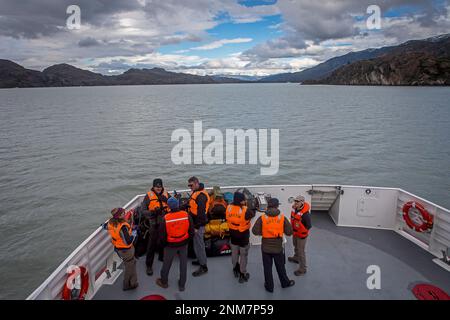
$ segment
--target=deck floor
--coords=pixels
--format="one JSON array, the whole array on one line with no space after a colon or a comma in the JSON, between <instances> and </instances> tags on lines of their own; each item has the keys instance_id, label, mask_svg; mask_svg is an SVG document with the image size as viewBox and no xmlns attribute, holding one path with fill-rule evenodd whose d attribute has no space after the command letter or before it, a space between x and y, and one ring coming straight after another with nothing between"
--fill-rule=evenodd
<instances>
[{"instance_id":1,"label":"deck floor","mask_svg":"<svg viewBox=\"0 0 450 320\"><path fill-rule=\"evenodd\" d=\"M222 300L239 299L407 299L415 299L410 289L415 283L431 283L450 293L450 273L432 262L433 256L393 231L343 227L337 227L327 213L312 213L313 228L307 244L308 273L300 278L292 275L297 265L286 261L287 274L297 282L293 288L281 289L274 267L275 293L265 292L264 285L260 246L250 247L248 270L251 276L249 282L241 284L233 276L230 256L212 258L208 259L209 273L198 278L191 277L191 273L196 268L189 263L186 290L182 293L178 292L177 283L179 274L177 260L172 266L168 289L162 289L155 284L155 280L159 275L161 264L156 258L154 267L155 273L151 278L145 274L145 257L138 259L138 272L139 288L133 291L122 292L122 276L112 285L104 285L93 299L139 299L150 294L159 294L169 299L187 300L192 299L218 299ZM365 284L369 276L366 272L368 265L378 265L381 270L381 290L369 290ZM292 255L292 241L288 239L285 255Z\"/></svg>"}]
</instances>

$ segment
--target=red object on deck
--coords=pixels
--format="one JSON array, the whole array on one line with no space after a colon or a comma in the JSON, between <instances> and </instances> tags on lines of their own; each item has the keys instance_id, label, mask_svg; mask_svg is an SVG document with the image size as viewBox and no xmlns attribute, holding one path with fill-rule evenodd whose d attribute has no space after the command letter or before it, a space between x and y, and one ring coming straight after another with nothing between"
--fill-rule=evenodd
<instances>
[{"instance_id":1,"label":"red object on deck","mask_svg":"<svg viewBox=\"0 0 450 320\"><path fill-rule=\"evenodd\" d=\"M149 295L147 296L146 296L140 299L141 300L167 300L166 298L160 295Z\"/></svg>"},{"instance_id":2,"label":"red object on deck","mask_svg":"<svg viewBox=\"0 0 450 320\"><path fill-rule=\"evenodd\" d=\"M413 294L415 295L418 300L450 300L450 296L445 292L441 289L435 286L428 284L417 284L412 290Z\"/></svg>"}]
</instances>

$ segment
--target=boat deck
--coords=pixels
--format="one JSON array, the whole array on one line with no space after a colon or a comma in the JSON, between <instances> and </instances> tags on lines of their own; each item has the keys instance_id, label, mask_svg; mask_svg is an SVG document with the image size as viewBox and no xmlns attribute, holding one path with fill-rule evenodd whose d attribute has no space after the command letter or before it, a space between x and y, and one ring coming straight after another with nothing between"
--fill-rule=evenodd
<instances>
[{"instance_id":1,"label":"boat deck","mask_svg":"<svg viewBox=\"0 0 450 320\"><path fill-rule=\"evenodd\" d=\"M177 288L178 274L178 262L174 261L169 278L169 289L162 289L155 284L155 280L159 275L161 264L155 257L154 275L150 277L145 274L145 257L140 258L137 263L139 288L132 291L122 292L122 274L113 285L104 285L93 299L128 299L135 300L151 294L159 294L168 299L186 300L191 299L219 299L223 300L236 299L399 299L416 299L410 290L415 283L428 283L438 286L450 294L450 273L432 262L433 256L393 231L345 227L337 227L326 212L313 212L312 217L313 227L307 245L308 273L301 277L296 277L292 274L298 265L286 261L287 274L297 282L293 288L281 289L274 267L275 293L269 293L264 290L264 284L260 247L252 245L249 255L248 271L251 276L249 282L240 284L232 274L231 256L208 258L209 273L195 279L191 274L196 267L188 264L188 279L185 292L180 293ZM378 265L381 270L381 290L369 290L366 285L367 278L371 275L365 272L370 265ZM286 247L286 255L292 255L292 242L289 238Z\"/></svg>"}]
</instances>

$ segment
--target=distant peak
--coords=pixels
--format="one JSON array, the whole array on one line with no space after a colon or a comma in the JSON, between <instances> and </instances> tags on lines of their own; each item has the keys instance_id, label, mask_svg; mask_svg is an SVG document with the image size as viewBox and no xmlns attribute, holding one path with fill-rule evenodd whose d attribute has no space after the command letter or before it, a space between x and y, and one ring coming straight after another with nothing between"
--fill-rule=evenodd
<instances>
[{"instance_id":1,"label":"distant peak","mask_svg":"<svg viewBox=\"0 0 450 320\"><path fill-rule=\"evenodd\" d=\"M4 59L0 59L0 64L5 65L17 66L23 68L23 67L16 63L10 60Z\"/></svg>"},{"instance_id":2,"label":"distant peak","mask_svg":"<svg viewBox=\"0 0 450 320\"><path fill-rule=\"evenodd\" d=\"M66 63L60 63L62 64L57 64L49 67L44 70L45 73L45 71L54 70L65 70L69 69L74 70L83 70L81 69Z\"/></svg>"}]
</instances>

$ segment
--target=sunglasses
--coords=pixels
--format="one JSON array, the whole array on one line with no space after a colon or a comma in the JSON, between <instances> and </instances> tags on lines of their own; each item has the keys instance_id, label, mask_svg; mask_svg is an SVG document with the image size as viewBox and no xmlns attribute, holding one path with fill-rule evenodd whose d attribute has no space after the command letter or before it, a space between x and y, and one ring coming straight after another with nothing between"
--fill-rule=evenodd
<instances>
[{"instance_id":1,"label":"sunglasses","mask_svg":"<svg viewBox=\"0 0 450 320\"><path fill-rule=\"evenodd\" d=\"M194 186L193 184L188 184L189 189L190 188Z\"/></svg>"}]
</instances>

